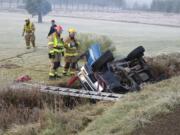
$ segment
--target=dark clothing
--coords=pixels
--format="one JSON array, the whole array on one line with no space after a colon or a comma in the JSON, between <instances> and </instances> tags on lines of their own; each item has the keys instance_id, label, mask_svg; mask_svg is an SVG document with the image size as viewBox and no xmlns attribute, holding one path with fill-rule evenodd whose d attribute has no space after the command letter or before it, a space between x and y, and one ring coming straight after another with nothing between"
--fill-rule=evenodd
<instances>
[{"instance_id":1,"label":"dark clothing","mask_svg":"<svg viewBox=\"0 0 180 135\"><path fill-rule=\"evenodd\" d=\"M55 27L58 25L55 24L53 25L52 25L48 34L49 37L52 33L56 32L55 31Z\"/></svg>"},{"instance_id":2,"label":"dark clothing","mask_svg":"<svg viewBox=\"0 0 180 135\"><path fill-rule=\"evenodd\" d=\"M72 68L72 69L76 70L77 65L76 67L77 63L71 63L67 62L66 64L65 62L65 69L67 69Z\"/></svg>"}]
</instances>

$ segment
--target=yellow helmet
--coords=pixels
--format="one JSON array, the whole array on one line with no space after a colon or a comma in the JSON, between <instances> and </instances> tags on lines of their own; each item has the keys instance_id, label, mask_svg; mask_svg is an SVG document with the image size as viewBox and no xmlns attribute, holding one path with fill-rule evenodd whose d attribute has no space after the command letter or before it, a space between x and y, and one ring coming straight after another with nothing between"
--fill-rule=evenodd
<instances>
[{"instance_id":1,"label":"yellow helmet","mask_svg":"<svg viewBox=\"0 0 180 135\"><path fill-rule=\"evenodd\" d=\"M30 22L30 20L31 19L27 18L26 17L25 22Z\"/></svg>"},{"instance_id":2,"label":"yellow helmet","mask_svg":"<svg viewBox=\"0 0 180 135\"><path fill-rule=\"evenodd\" d=\"M71 33L76 33L76 29L74 28L69 28L68 32Z\"/></svg>"}]
</instances>

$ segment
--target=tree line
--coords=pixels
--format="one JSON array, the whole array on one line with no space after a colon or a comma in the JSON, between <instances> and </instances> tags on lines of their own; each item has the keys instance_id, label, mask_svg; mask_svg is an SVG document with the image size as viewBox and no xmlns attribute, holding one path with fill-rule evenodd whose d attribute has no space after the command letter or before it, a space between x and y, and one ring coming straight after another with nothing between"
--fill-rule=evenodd
<instances>
[{"instance_id":1,"label":"tree line","mask_svg":"<svg viewBox=\"0 0 180 135\"><path fill-rule=\"evenodd\" d=\"M90 11L108 11L108 12L125 10L129 10L127 1L125 0L44 0L47 1L51 4L52 8L52 10L72 10L83 11L81 10ZM130 10L141 10L152 11L169 12L180 13L180 0L153 0L151 4L152 5L146 5L138 4L141 2L136 2ZM2 7L9 8L26 8L26 2L29 1L33 1L31 0L0 0L0 8L4 8ZM38 0L34 0L37 1L38 3Z\"/></svg>"},{"instance_id":2,"label":"tree line","mask_svg":"<svg viewBox=\"0 0 180 135\"><path fill-rule=\"evenodd\" d=\"M59 9L72 10L88 10L86 11L95 10L101 10L105 11L109 10L109 11L116 8L116 9L120 9L124 3L124 0L50 0L48 1L52 3L52 7L55 9Z\"/></svg>"},{"instance_id":3,"label":"tree line","mask_svg":"<svg viewBox=\"0 0 180 135\"><path fill-rule=\"evenodd\" d=\"M22 4L23 4L23 0L0 0L0 8L21 8Z\"/></svg>"},{"instance_id":4,"label":"tree line","mask_svg":"<svg viewBox=\"0 0 180 135\"><path fill-rule=\"evenodd\" d=\"M48 1L52 3L54 9L58 9L73 10L95 10L110 11L117 10L115 11L122 10L129 10L128 5L129 4L125 1L127 0L50 0ZM152 5L148 5L144 4L145 5L139 4L141 2L136 2L131 9L132 10L139 10L154 11L165 12L169 12L180 13L180 0L153 0L151 4Z\"/></svg>"},{"instance_id":5,"label":"tree line","mask_svg":"<svg viewBox=\"0 0 180 135\"><path fill-rule=\"evenodd\" d=\"M52 9L56 9L73 10L101 10L105 11L109 10L109 11L114 8L118 9L122 7L124 0L46 0L52 5ZM17 8L21 7L22 9L22 4L24 4L24 9L25 7L25 5L28 0L0 0L0 8Z\"/></svg>"},{"instance_id":6,"label":"tree line","mask_svg":"<svg viewBox=\"0 0 180 135\"><path fill-rule=\"evenodd\" d=\"M153 0L152 4L151 5L151 9L149 10L153 11L168 12L180 13L180 0Z\"/></svg>"},{"instance_id":7,"label":"tree line","mask_svg":"<svg viewBox=\"0 0 180 135\"><path fill-rule=\"evenodd\" d=\"M137 2L134 4L131 10L139 10L152 11L165 12L172 13L170 12L175 13L180 13L180 0L153 0L151 4L149 5L141 4L141 5ZM126 5L122 5L124 6L123 9L128 9L127 7L129 6L125 4Z\"/></svg>"}]
</instances>

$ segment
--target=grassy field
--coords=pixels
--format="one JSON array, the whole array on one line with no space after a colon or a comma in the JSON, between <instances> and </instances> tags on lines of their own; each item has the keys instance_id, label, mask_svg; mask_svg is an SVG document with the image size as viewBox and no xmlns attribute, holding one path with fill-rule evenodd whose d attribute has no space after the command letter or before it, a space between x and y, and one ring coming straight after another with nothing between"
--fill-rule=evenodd
<instances>
[{"instance_id":1,"label":"grassy field","mask_svg":"<svg viewBox=\"0 0 180 135\"><path fill-rule=\"evenodd\" d=\"M151 120L155 115L160 114L168 113L174 110L177 105L179 105L180 101L180 87L179 83L180 79L179 77L175 77L175 78L150 86L145 86L143 91L139 93L135 93L127 95L124 99L117 103L109 110L105 112L102 116L98 118L89 125L80 135L129 135L135 130L139 128L142 128L147 124L151 122Z\"/></svg>"},{"instance_id":2,"label":"grassy field","mask_svg":"<svg viewBox=\"0 0 180 135\"><path fill-rule=\"evenodd\" d=\"M23 37L21 36L24 19L29 16L27 14L0 12L1 17L0 40L0 86L6 86L14 81L13 80L19 76L26 74L30 75L34 82L53 84L60 84L69 78L66 78L53 82L48 81L48 65L47 34L49 30L50 23L48 22L52 19L56 19L59 24L63 25L64 29L64 36L66 36L68 27L73 27L77 28L79 33L84 34L90 33L99 36L106 36L112 40L112 44L116 47L114 54L121 57L126 55L130 51L139 45L143 45L146 49L146 55L151 56L157 55L165 53L179 52L180 48L180 28L156 26L131 23L125 23L82 19L57 17L53 16L46 16L44 19L44 23L40 24L36 23L37 18L32 19L36 26L37 30L36 35L38 48L34 53L33 50L27 51L25 48ZM157 84L145 86L141 92L128 94L123 100L117 103L100 103L95 105L89 104L85 104L78 106L72 110L62 110L58 113L54 115L51 111L42 109L39 113L43 116L38 116L33 122L17 123L15 115L22 117L16 114L20 110L12 109L14 110L11 114L11 109L16 106L10 105L8 109L10 114L3 113L0 118L5 118L12 115L14 119L10 125L9 130L6 131L7 135L20 135L25 133L28 135L56 135L60 133L65 134L78 134L87 135L85 134L93 135L100 134L107 135L114 134L121 135L131 134L135 129L140 128L149 122L151 118L157 114L170 112L180 102L179 97L180 93L179 91L180 87L179 84L180 78L176 77ZM156 68L158 65L159 71L163 70L168 71L171 67L174 75L176 75L176 66L179 72L179 54L170 58L165 55L161 56L161 61L161 65L155 64ZM25 101L29 98L27 95L16 93L18 98L23 99L18 101ZM33 93L30 93L30 101L32 101ZM7 99L13 97L11 94ZM159 63L160 61L158 60L155 62Z\"/></svg>"},{"instance_id":3,"label":"grassy field","mask_svg":"<svg viewBox=\"0 0 180 135\"><path fill-rule=\"evenodd\" d=\"M47 34L49 30L50 25L49 21L52 19L56 19L58 23L64 27L64 36L68 35L67 34L67 29L70 27L76 27L79 33L88 33L100 35L104 35L108 37L112 40L112 44L116 47L115 54L118 56L125 56L130 51L139 45L143 45L146 49L146 54L151 56L156 55L163 53L179 52L180 46L180 37L179 39L180 32L180 28L176 28L156 26L139 24L131 23L125 23L104 21L92 20L87 20L72 18L67 18L51 16L45 16L43 24L36 24L37 18L32 19L36 26L36 38L38 48L36 52L32 52L32 49L28 52L25 48L23 37L21 35L25 17L26 19L30 15L17 13L0 12L1 18L0 23L2 27L0 29L0 65L14 65L11 69L5 68L0 67L1 75L0 79L2 83L7 82L7 79L13 80L15 78L23 74L28 74L32 76L35 81L39 80L40 82L47 81L48 64L47 49Z\"/></svg>"},{"instance_id":4,"label":"grassy field","mask_svg":"<svg viewBox=\"0 0 180 135\"><path fill-rule=\"evenodd\" d=\"M34 91L30 91L25 93L24 91L13 92L0 92L0 102L12 105L6 108L5 107L5 112L1 111L0 120L4 122L0 124L1 128L3 124L6 129L3 135L22 135L26 132L26 135L57 135L61 134L68 135L110 135L131 135L135 130L143 128L150 123L151 123L151 119L157 115L166 114L173 112L180 103L180 87L179 80L180 82L180 77L176 77L156 84L150 85L146 85L141 92L127 94L125 97L118 102L114 103L100 102L96 104L92 104L86 103L84 101L71 110L65 107L61 107L59 111L55 113L48 109L44 109L38 110L38 104L42 99L42 95ZM25 106L24 108L20 107L23 103ZM33 107L33 110L27 108ZM43 103L48 99L44 99ZM48 104L52 105L52 101ZM7 102L2 102L3 100Z\"/></svg>"},{"instance_id":5,"label":"grassy field","mask_svg":"<svg viewBox=\"0 0 180 135\"><path fill-rule=\"evenodd\" d=\"M51 19L56 19L58 23L64 27L64 34L67 35L67 29L70 27L76 27L79 33L89 33L102 35L106 35L112 39L113 43L117 48L116 53L118 55L124 55L124 53L127 53L132 49L138 45L144 45L147 50L147 55L156 55L160 53L168 53L180 50L179 49L179 45L180 41L179 37L180 33L180 28L165 27L159 26L147 25L132 23L111 22L107 21L89 20L71 18L67 18L52 16L45 16L43 24L37 24L37 18L32 18L33 22L35 22L37 30L36 34L37 40L37 44L41 50L46 49L47 41L47 35L49 28ZM7 57L7 53L14 56L14 52L16 54L20 52L24 52L24 42L21 36L22 29L25 17L26 18L30 16L26 14L11 13L1 12L1 30L0 34L1 38L0 41L1 55L1 59Z\"/></svg>"}]
</instances>

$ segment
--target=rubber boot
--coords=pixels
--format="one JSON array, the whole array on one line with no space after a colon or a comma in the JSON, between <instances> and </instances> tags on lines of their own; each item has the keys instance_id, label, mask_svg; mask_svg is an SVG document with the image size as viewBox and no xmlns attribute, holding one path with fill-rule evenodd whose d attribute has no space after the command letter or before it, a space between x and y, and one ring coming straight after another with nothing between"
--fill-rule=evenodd
<instances>
[{"instance_id":1,"label":"rubber boot","mask_svg":"<svg viewBox=\"0 0 180 135\"><path fill-rule=\"evenodd\" d=\"M64 70L63 73L64 76L68 76L68 74L67 70Z\"/></svg>"},{"instance_id":2,"label":"rubber boot","mask_svg":"<svg viewBox=\"0 0 180 135\"><path fill-rule=\"evenodd\" d=\"M56 78L55 74L53 73L49 73L49 80L55 80Z\"/></svg>"},{"instance_id":3,"label":"rubber boot","mask_svg":"<svg viewBox=\"0 0 180 135\"><path fill-rule=\"evenodd\" d=\"M63 76L59 75L56 71L55 73L55 77L59 79Z\"/></svg>"},{"instance_id":4,"label":"rubber boot","mask_svg":"<svg viewBox=\"0 0 180 135\"><path fill-rule=\"evenodd\" d=\"M70 74L72 76L76 75L75 74L75 72L71 71Z\"/></svg>"},{"instance_id":5,"label":"rubber boot","mask_svg":"<svg viewBox=\"0 0 180 135\"><path fill-rule=\"evenodd\" d=\"M29 46L27 46L26 49L28 49L28 50L32 48Z\"/></svg>"},{"instance_id":6,"label":"rubber boot","mask_svg":"<svg viewBox=\"0 0 180 135\"><path fill-rule=\"evenodd\" d=\"M70 72L70 75L73 76L76 74L76 69L74 68L72 68Z\"/></svg>"}]
</instances>

